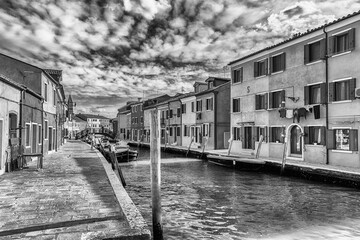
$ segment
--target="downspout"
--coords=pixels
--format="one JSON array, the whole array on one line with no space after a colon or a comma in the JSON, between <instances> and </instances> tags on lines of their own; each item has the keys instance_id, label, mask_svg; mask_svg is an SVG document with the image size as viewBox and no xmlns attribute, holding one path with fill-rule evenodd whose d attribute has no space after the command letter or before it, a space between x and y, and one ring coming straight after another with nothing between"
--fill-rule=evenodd
<instances>
[{"instance_id":1,"label":"downspout","mask_svg":"<svg viewBox=\"0 0 360 240\"><path fill-rule=\"evenodd\" d=\"M57 153L58 138L57 140L58 132L58 127L59 129L58 122L58 116L56 113L55 118L55 124L56 128L55 135L55 143L54 141L55 146L55 150Z\"/></svg>"},{"instance_id":2,"label":"downspout","mask_svg":"<svg viewBox=\"0 0 360 240\"><path fill-rule=\"evenodd\" d=\"M214 149L217 149L217 106L216 108L217 104L216 105L217 101L217 93L219 92L214 91L214 101L213 105L214 113Z\"/></svg>"},{"instance_id":3,"label":"downspout","mask_svg":"<svg viewBox=\"0 0 360 240\"><path fill-rule=\"evenodd\" d=\"M326 88L325 86L327 96L326 97L325 105L326 109L326 130L330 129L329 128L329 122L328 118L329 118L329 108L328 104L329 100L328 93L328 87L329 83L328 74L328 34L326 31L325 27L323 27L323 31L325 35L325 73ZM329 164L329 150L326 145L326 164Z\"/></svg>"},{"instance_id":4,"label":"downspout","mask_svg":"<svg viewBox=\"0 0 360 240\"><path fill-rule=\"evenodd\" d=\"M18 126L19 130L19 153L20 155L23 154L22 145L23 147L22 140L22 134L23 126L22 128L23 114L23 102L25 91L26 90L22 89L20 94L19 111L19 122Z\"/></svg>"},{"instance_id":5,"label":"downspout","mask_svg":"<svg viewBox=\"0 0 360 240\"><path fill-rule=\"evenodd\" d=\"M182 109L182 104L181 99L179 99L180 105L180 137L179 135L180 139L180 144L178 144L178 146L182 146L183 137L182 136L184 128L183 130L182 125L182 114L183 116Z\"/></svg>"},{"instance_id":6,"label":"downspout","mask_svg":"<svg viewBox=\"0 0 360 240\"><path fill-rule=\"evenodd\" d=\"M41 151L40 168L44 167L43 166L44 150L44 129L45 127L44 122L45 124L44 115L44 99L41 99L42 110L41 113L42 117L41 115L42 121L42 140Z\"/></svg>"}]
</instances>

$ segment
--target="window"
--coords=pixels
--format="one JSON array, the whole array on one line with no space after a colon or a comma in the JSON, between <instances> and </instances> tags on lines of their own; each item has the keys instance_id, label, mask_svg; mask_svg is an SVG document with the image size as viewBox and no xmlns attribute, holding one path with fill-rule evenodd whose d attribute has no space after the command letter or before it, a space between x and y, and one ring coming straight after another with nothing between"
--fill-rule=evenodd
<instances>
[{"instance_id":1,"label":"window","mask_svg":"<svg viewBox=\"0 0 360 240\"><path fill-rule=\"evenodd\" d=\"M351 100L355 99L355 97L356 79L352 78L354 79L351 79L340 81L333 82L329 84L329 100L332 101L340 101Z\"/></svg>"},{"instance_id":2,"label":"window","mask_svg":"<svg viewBox=\"0 0 360 240\"><path fill-rule=\"evenodd\" d=\"M348 151L358 151L358 130L356 129L344 128L340 128L336 129L328 130L327 135L327 148L330 149Z\"/></svg>"},{"instance_id":3,"label":"window","mask_svg":"<svg viewBox=\"0 0 360 240\"><path fill-rule=\"evenodd\" d=\"M177 108L177 117L181 117L181 108Z\"/></svg>"},{"instance_id":4,"label":"window","mask_svg":"<svg viewBox=\"0 0 360 240\"><path fill-rule=\"evenodd\" d=\"M324 145L325 145L325 132L326 128L323 126L311 126L307 127L304 127L304 131L305 135L304 136L304 140L305 144Z\"/></svg>"},{"instance_id":5,"label":"window","mask_svg":"<svg viewBox=\"0 0 360 240\"><path fill-rule=\"evenodd\" d=\"M317 61L325 58L325 39L322 39L322 40L308 44L304 45L304 62L305 64Z\"/></svg>"},{"instance_id":6,"label":"window","mask_svg":"<svg viewBox=\"0 0 360 240\"><path fill-rule=\"evenodd\" d=\"M241 128L239 127L233 127L233 140L236 141L240 141L241 139Z\"/></svg>"},{"instance_id":7,"label":"window","mask_svg":"<svg viewBox=\"0 0 360 240\"><path fill-rule=\"evenodd\" d=\"M187 133L187 132L189 128L187 125L183 125L184 133L183 131L183 136L188 136Z\"/></svg>"},{"instance_id":8,"label":"window","mask_svg":"<svg viewBox=\"0 0 360 240\"><path fill-rule=\"evenodd\" d=\"M265 59L260 61L254 62L254 77L257 77L267 75L268 61L268 59Z\"/></svg>"},{"instance_id":9,"label":"window","mask_svg":"<svg viewBox=\"0 0 360 240\"><path fill-rule=\"evenodd\" d=\"M175 128L177 129L177 134L175 135L180 136L181 136L181 128L179 127Z\"/></svg>"},{"instance_id":10,"label":"window","mask_svg":"<svg viewBox=\"0 0 360 240\"><path fill-rule=\"evenodd\" d=\"M332 36L332 37L329 38L329 54L331 55L349 51L352 51L355 47L355 30L354 28L344 32Z\"/></svg>"},{"instance_id":11,"label":"window","mask_svg":"<svg viewBox=\"0 0 360 240\"><path fill-rule=\"evenodd\" d=\"M282 91L277 91L269 93L269 108L276 108L285 107L285 90L280 90Z\"/></svg>"},{"instance_id":12,"label":"window","mask_svg":"<svg viewBox=\"0 0 360 240\"><path fill-rule=\"evenodd\" d=\"M195 103L193 102L191 102L191 112L195 112L195 105L194 107Z\"/></svg>"},{"instance_id":13,"label":"window","mask_svg":"<svg viewBox=\"0 0 360 240\"><path fill-rule=\"evenodd\" d=\"M30 147L30 124L26 123L25 126L25 145L26 147Z\"/></svg>"},{"instance_id":14,"label":"window","mask_svg":"<svg viewBox=\"0 0 360 240\"><path fill-rule=\"evenodd\" d=\"M166 119L170 118L169 117L169 110L166 110Z\"/></svg>"},{"instance_id":15,"label":"window","mask_svg":"<svg viewBox=\"0 0 360 240\"><path fill-rule=\"evenodd\" d=\"M240 98L234 98L233 101L233 112L240 112Z\"/></svg>"},{"instance_id":16,"label":"window","mask_svg":"<svg viewBox=\"0 0 360 240\"><path fill-rule=\"evenodd\" d=\"M202 130L203 136L206 136L210 137L210 124L208 123L202 125Z\"/></svg>"},{"instance_id":17,"label":"window","mask_svg":"<svg viewBox=\"0 0 360 240\"><path fill-rule=\"evenodd\" d=\"M39 125L38 128L38 144L41 144L42 142L42 136L41 125Z\"/></svg>"},{"instance_id":18,"label":"window","mask_svg":"<svg viewBox=\"0 0 360 240\"><path fill-rule=\"evenodd\" d=\"M181 105L181 113L184 114L186 113L186 103L185 103Z\"/></svg>"},{"instance_id":19,"label":"window","mask_svg":"<svg viewBox=\"0 0 360 240\"><path fill-rule=\"evenodd\" d=\"M213 81L210 81L208 84L208 89L209 89L213 88L214 84Z\"/></svg>"},{"instance_id":20,"label":"window","mask_svg":"<svg viewBox=\"0 0 360 240\"><path fill-rule=\"evenodd\" d=\"M14 113L9 113L9 137L12 138L16 138L17 136L17 130L18 126L16 125L18 124L17 121L17 115Z\"/></svg>"},{"instance_id":21,"label":"window","mask_svg":"<svg viewBox=\"0 0 360 240\"><path fill-rule=\"evenodd\" d=\"M171 108L169 111L169 118L173 118L173 110Z\"/></svg>"},{"instance_id":22,"label":"window","mask_svg":"<svg viewBox=\"0 0 360 240\"><path fill-rule=\"evenodd\" d=\"M196 103L196 110L197 112L202 111L202 100L198 100Z\"/></svg>"},{"instance_id":23,"label":"window","mask_svg":"<svg viewBox=\"0 0 360 240\"><path fill-rule=\"evenodd\" d=\"M207 99L206 100L206 110L213 110L213 98L209 98Z\"/></svg>"},{"instance_id":24,"label":"window","mask_svg":"<svg viewBox=\"0 0 360 240\"><path fill-rule=\"evenodd\" d=\"M48 122L49 121L45 120L45 128L44 126L45 134L45 140L49 139L48 138Z\"/></svg>"},{"instance_id":25,"label":"window","mask_svg":"<svg viewBox=\"0 0 360 240\"><path fill-rule=\"evenodd\" d=\"M285 53L282 53L275 56L272 56L270 59L270 73L274 73L282 71L286 70L285 69Z\"/></svg>"},{"instance_id":26,"label":"window","mask_svg":"<svg viewBox=\"0 0 360 240\"><path fill-rule=\"evenodd\" d=\"M169 135L172 136L173 136L173 129L174 128L170 127L170 131Z\"/></svg>"},{"instance_id":27,"label":"window","mask_svg":"<svg viewBox=\"0 0 360 240\"><path fill-rule=\"evenodd\" d=\"M55 107L56 103L56 91L57 90L53 89L53 104Z\"/></svg>"},{"instance_id":28,"label":"window","mask_svg":"<svg viewBox=\"0 0 360 240\"><path fill-rule=\"evenodd\" d=\"M270 130L270 142L283 143L284 143L284 136L285 128L283 127L271 127Z\"/></svg>"},{"instance_id":29,"label":"window","mask_svg":"<svg viewBox=\"0 0 360 240\"><path fill-rule=\"evenodd\" d=\"M255 110L266 109L268 108L268 95L266 92L265 94L261 94L255 95Z\"/></svg>"},{"instance_id":30,"label":"window","mask_svg":"<svg viewBox=\"0 0 360 240\"><path fill-rule=\"evenodd\" d=\"M240 69L233 70L232 74L233 72L232 80L233 78L233 83L236 83L243 82L243 68L238 68Z\"/></svg>"},{"instance_id":31,"label":"window","mask_svg":"<svg viewBox=\"0 0 360 240\"><path fill-rule=\"evenodd\" d=\"M326 96L327 98L326 91L326 84L324 83L320 83L322 84L318 84L307 86L304 87L304 101L305 105L312 104L322 104L326 103Z\"/></svg>"},{"instance_id":32,"label":"window","mask_svg":"<svg viewBox=\"0 0 360 240\"><path fill-rule=\"evenodd\" d=\"M48 99L48 85L46 82L44 85L44 99L46 103Z\"/></svg>"},{"instance_id":33,"label":"window","mask_svg":"<svg viewBox=\"0 0 360 240\"><path fill-rule=\"evenodd\" d=\"M256 141L260 141L260 136L263 136L263 140L265 143L266 139L266 132L267 128L265 127L256 127Z\"/></svg>"}]
</instances>

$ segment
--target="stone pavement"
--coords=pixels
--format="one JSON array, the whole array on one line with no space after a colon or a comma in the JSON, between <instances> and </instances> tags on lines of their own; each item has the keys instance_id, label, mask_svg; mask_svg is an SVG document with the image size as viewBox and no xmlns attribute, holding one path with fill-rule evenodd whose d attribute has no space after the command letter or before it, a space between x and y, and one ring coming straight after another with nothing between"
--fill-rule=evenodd
<instances>
[{"instance_id":1,"label":"stone pavement","mask_svg":"<svg viewBox=\"0 0 360 240\"><path fill-rule=\"evenodd\" d=\"M128 222L126 210L122 209L118 194L114 193L112 182L117 181L108 177L111 167L105 165L107 160L102 159L97 150L91 150L88 145L79 141L73 141L65 144L58 152L47 155L44 159L44 169L39 171L36 168L36 160L28 163L29 168L21 171L6 173L0 177L0 239L125 239L150 239L150 234L147 229L139 231L133 227L137 224ZM127 194L122 188L122 195Z\"/></svg>"}]
</instances>

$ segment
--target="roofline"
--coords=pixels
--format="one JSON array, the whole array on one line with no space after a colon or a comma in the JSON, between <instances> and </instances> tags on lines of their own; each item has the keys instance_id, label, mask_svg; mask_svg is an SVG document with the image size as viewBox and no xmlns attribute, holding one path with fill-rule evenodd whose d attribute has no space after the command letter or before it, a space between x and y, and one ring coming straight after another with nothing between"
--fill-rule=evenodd
<instances>
[{"instance_id":1,"label":"roofline","mask_svg":"<svg viewBox=\"0 0 360 240\"><path fill-rule=\"evenodd\" d=\"M230 81L225 83L224 83L214 88L199 92L200 93L195 94L195 96L198 96L203 95L209 93L214 93L219 89L223 87L228 84L230 85Z\"/></svg>"},{"instance_id":2,"label":"roofline","mask_svg":"<svg viewBox=\"0 0 360 240\"><path fill-rule=\"evenodd\" d=\"M335 20L329 23L325 24L313 29L308 29L306 32L294 34L292 37L281 42L267 47L250 54L246 55L247 56L242 57L230 62L227 64L228 66L256 55L258 54L282 45L288 42L290 42L294 40L315 32L325 28L329 26L333 25L342 21L355 16L360 15L360 10L358 11L343 17Z\"/></svg>"},{"instance_id":3,"label":"roofline","mask_svg":"<svg viewBox=\"0 0 360 240\"><path fill-rule=\"evenodd\" d=\"M0 81L2 81L20 90L23 90L27 92L41 100L43 99L43 97L37 93L32 90L28 88L24 85L19 84L16 82L5 76L1 74L0 75Z\"/></svg>"}]
</instances>

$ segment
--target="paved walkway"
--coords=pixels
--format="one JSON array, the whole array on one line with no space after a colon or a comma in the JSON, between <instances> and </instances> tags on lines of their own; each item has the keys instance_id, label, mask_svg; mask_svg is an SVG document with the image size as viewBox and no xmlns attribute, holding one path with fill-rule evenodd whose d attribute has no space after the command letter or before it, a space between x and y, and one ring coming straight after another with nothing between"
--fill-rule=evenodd
<instances>
[{"instance_id":1,"label":"paved walkway","mask_svg":"<svg viewBox=\"0 0 360 240\"><path fill-rule=\"evenodd\" d=\"M66 143L58 152L46 156L44 160L44 170L36 171L36 161L30 162L28 169L3 174L0 178L0 239L101 239L131 235L133 237L123 239L149 239L144 237L132 238L136 235L130 225L120 205L108 178L103 165L105 161L101 159L96 151L90 149L89 145L78 141Z\"/></svg>"}]
</instances>

